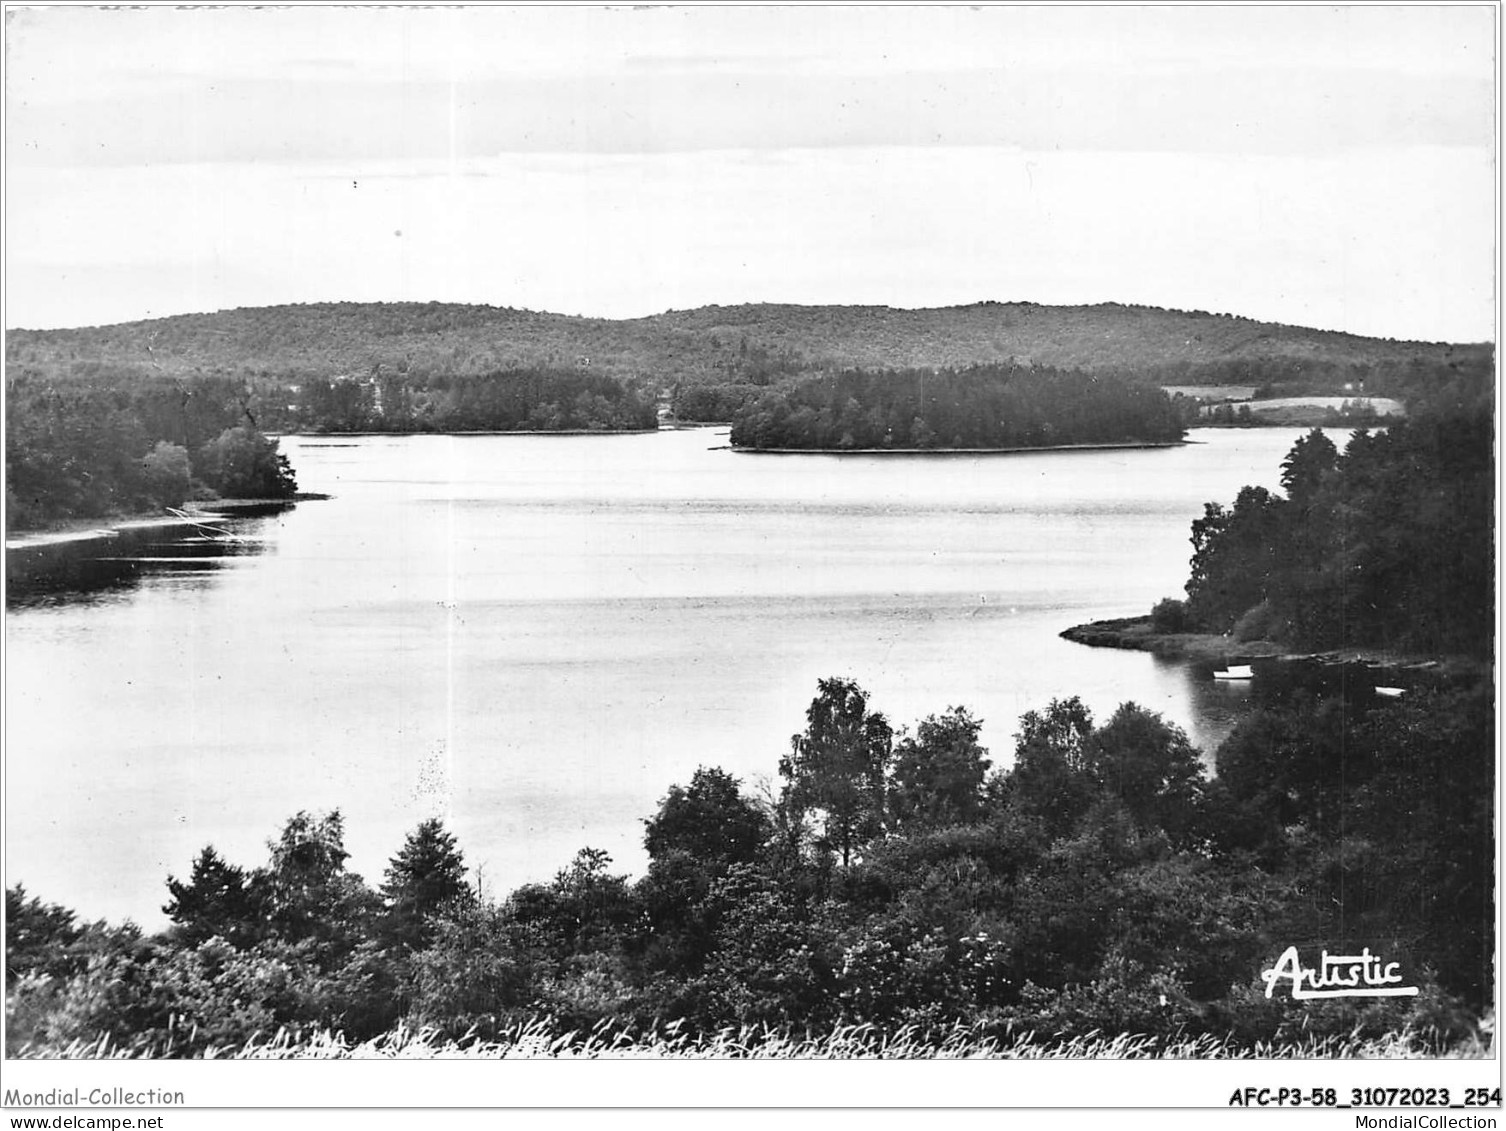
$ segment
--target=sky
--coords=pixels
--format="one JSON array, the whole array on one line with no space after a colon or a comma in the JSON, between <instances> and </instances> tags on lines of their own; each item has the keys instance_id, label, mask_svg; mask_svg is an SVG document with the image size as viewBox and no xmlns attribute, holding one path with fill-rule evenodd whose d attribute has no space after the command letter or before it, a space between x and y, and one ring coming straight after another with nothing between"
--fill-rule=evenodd
<instances>
[{"instance_id":1,"label":"sky","mask_svg":"<svg viewBox=\"0 0 1506 1131\"><path fill-rule=\"evenodd\" d=\"M966 7L916 7L8 9L5 33L5 327L55 328L295 301L454 301L611 317L753 301L938 306L979 301L1118 302L1205 310L1401 339L1477 341L1495 339L1496 7L1488 5L1392 7Z\"/></svg>"}]
</instances>

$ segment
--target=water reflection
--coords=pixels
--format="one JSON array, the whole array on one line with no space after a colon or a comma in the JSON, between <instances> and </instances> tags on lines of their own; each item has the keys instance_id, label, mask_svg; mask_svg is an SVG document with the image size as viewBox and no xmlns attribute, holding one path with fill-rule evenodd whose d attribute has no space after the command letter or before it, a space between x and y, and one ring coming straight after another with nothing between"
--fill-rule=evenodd
<instances>
[{"instance_id":1,"label":"water reflection","mask_svg":"<svg viewBox=\"0 0 1506 1131\"><path fill-rule=\"evenodd\" d=\"M98 604L155 583L205 585L236 559L265 554L274 544L257 532L268 519L215 517L210 525L170 525L145 533L128 530L117 538L82 541L74 545L59 543L36 554L36 562L13 569L8 562L7 609Z\"/></svg>"},{"instance_id":2,"label":"water reflection","mask_svg":"<svg viewBox=\"0 0 1506 1131\"><path fill-rule=\"evenodd\" d=\"M1182 660L1155 656L1154 663L1158 671L1183 683L1194 721L1190 730L1204 757L1204 761L1210 771L1214 770L1217 747L1227 738L1241 718L1254 707L1253 684L1247 681L1215 680L1210 666Z\"/></svg>"}]
</instances>

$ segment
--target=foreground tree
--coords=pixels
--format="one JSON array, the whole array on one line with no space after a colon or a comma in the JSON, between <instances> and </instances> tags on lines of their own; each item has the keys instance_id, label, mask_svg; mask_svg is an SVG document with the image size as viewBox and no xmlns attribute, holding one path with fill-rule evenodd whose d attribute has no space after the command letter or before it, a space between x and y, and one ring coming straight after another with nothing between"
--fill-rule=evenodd
<instances>
[{"instance_id":1,"label":"foreground tree","mask_svg":"<svg viewBox=\"0 0 1506 1131\"><path fill-rule=\"evenodd\" d=\"M56 976L67 974L74 965L69 959L69 950L84 933L73 912L57 904L45 904L37 897L28 897L23 885L18 884L7 889L5 919L6 928L5 961L7 983L21 976L35 972Z\"/></svg>"},{"instance_id":2,"label":"foreground tree","mask_svg":"<svg viewBox=\"0 0 1506 1131\"><path fill-rule=\"evenodd\" d=\"M446 831L440 819L430 818L422 822L407 838L402 848L389 864L380 892L387 909L383 919L383 933L389 941L415 949L424 947L432 936L436 919L469 908L476 896L466 882L466 867L454 836Z\"/></svg>"},{"instance_id":3,"label":"foreground tree","mask_svg":"<svg viewBox=\"0 0 1506 1131\"><path fill-rule=\"evenodd\" d=\"M252 946L260 935L262 912L260 894L245 870L225 861L212 846L206 846L195 860L187 882L169 876L167 884L171 898L163 909L175 925L176 934L187 945L196 945L218 935L236 947Z\"/></svg>"},{"instance_id":4,"label":"foreground tree","mask_svg":"<svg viewBox=\"0 0 1506 1131\"><path fill-rule=\"evenodd\" d=\"M787 783L782 802L795 819L811 813L823 824L818 846L840 853L844 867L850 863L853 851L881 831L885 804L885 775L892 750L892 730L882 713L868 711L867 694L853 681L837 678L819 680L819 693L808 708L806 731L791 737L791 753L782 759L778 770Z\"/></svg>"},{"instance_id":5,"label":"foreground tree","mask_svg":"<svg viewBox=\"0 0 1506 1131\"><path fill-rule=\"evenodd\" d=\"M701 767L696 770L688 787L671 786L654 817L645 822L644 845L651 859L659 860L678 850L687 854L705 866L723 870L728 864L752 862L769 831L769 824L763 813L740 793L738 779L720 769Z\"/></svg>"},{"instance_id":6,"label":"foreground tree","mask_svg":"<svg viewBox=\"0 0 1506 1131\"><path fill-rule=\"evenodd\" d=\"M935 827L970 823L982 817L983 783L990 763L986 751L977 740L983 722L973 718L964 707L954 707L942 716L930 716L918 725L914 736L903 736L896 747L889 794L889 810L896 827Z\"/></svg>"},{"instance_id":7,"label":"foreground tree","mask_svg":"<svg viewBox=\"0 0 1506 1131\"><path fill-rule=\"evenodd\" d=\"M1181 729L1165 722L1161 716L1127 701L1118 708L1108 723L1094 731L1089 749L1093 772L1102 790L1118 798L1142 829L1162 829L1175 846L1184 847L1196 835L1204 777L1200 754Z\"/></svg>"},{"instance_id":8,"label":"foreground tree","mask_svg":"<svg viewBox=\"0 0 1506 1131\"><path fill-rule=\"evenodd\" d=\"M271 861L261 877L268 890L270 923L277 935L290 942L312 940L321 953L321 961L333 963L346 956L364 937L379 904L360 876L345 870L348 854L343 845L343 818L338 809L317 817L302 810L287 822L278 840L269 843Z\"/></svg>"},{"instance_id":9,"label":"foreground tree","mask_svg":"<svg viewBox=\"0 0 1506 1131\"><path fill-rule=\"evenodd\" d=\"M1088 743L1093 731L1091 714L1079 698L1075 696L1065 700L1053 700L1044 712L1031 711L1022 716L1016 740L1015 763L1004 782L1006 795L1024 814L1039 819L1052 839L1068 834L1091 805L1098 791L1089 760Z\"/></svg>"}]
</instances>

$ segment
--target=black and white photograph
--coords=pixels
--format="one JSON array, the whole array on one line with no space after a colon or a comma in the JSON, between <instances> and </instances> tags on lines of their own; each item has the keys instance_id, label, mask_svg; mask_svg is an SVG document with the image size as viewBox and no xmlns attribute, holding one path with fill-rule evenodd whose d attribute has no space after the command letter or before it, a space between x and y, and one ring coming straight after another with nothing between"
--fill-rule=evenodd
<instances>
[{"instance_id":1,"label":"black and white photograph","mask_svg":"<svg viewBox=\"0 0 1506 1131\"><path fill-rule=\"evenodd\" d=\"M154 1114L181 1128L220 1109L687 1105L1314 1108L1489 1122L1498 1113L1497 428L1499 5L6 7L4 37L4 1105L7 1115ZM699 1076L686 1092L636 1093L648 1060ZM416 1090L426 1071L455 1060L459 1090ZM914 1084L950 1060L945 1089Z\"/></svg>"}]
</instances>

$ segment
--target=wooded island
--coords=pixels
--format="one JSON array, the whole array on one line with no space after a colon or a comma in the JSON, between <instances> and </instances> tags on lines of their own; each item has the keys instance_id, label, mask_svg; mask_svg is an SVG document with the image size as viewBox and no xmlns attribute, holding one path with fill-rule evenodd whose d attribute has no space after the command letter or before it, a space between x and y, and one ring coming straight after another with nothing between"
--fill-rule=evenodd
<instances>
[{"instance_id":1,"label":"wooded island","mask_svg":"<svg viewBox=\"0 0 1506 1131\"><path fill-rule=\"evenodd\" d=\"M1131 385L1119 379L1045 368L989 365L957 370L848 371L828 377L811 378L760 397L735 415L731 436L733 446L757 450L973 450L1060 447L1129 443L1164 444L1180 441L1186 426L1171 399L1158 389Z\"/></svg>"}]
</instances>

